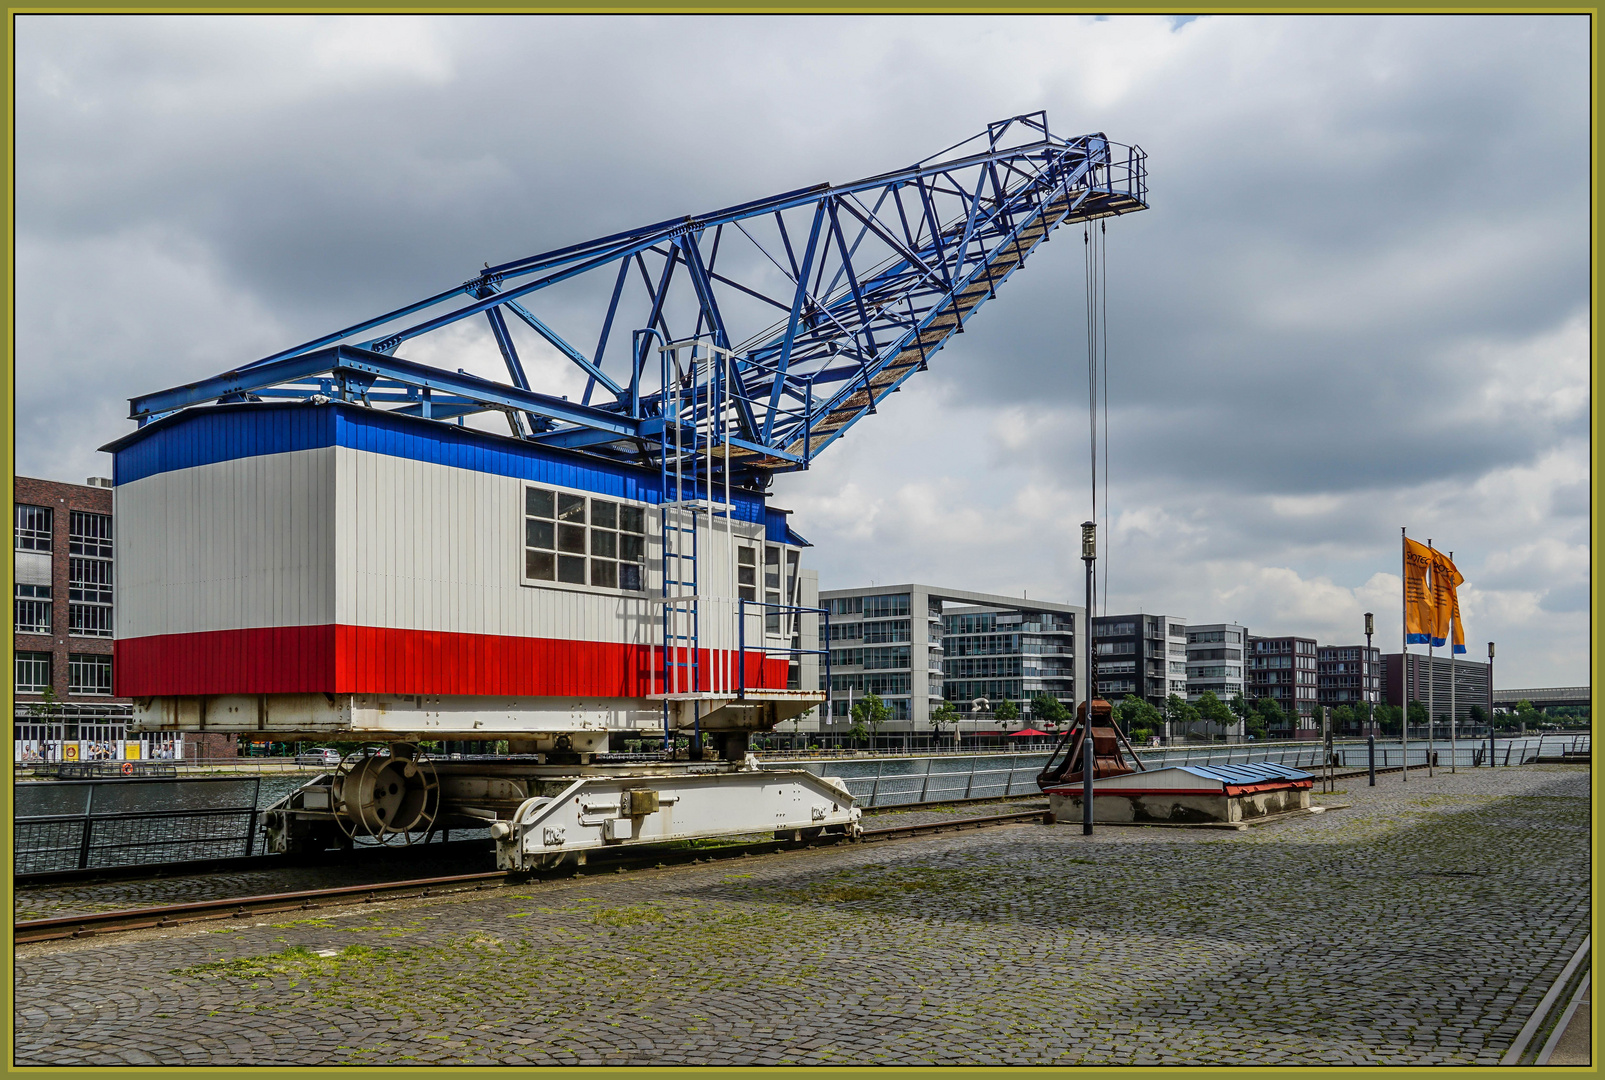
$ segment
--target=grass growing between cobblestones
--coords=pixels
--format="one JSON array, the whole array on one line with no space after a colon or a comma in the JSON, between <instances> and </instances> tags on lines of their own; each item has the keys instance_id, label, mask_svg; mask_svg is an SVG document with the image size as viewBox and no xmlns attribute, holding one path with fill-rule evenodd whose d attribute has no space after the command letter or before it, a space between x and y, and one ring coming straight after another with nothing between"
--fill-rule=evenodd
<instances>
[{"instance_id":1,"label":"grass growing between cobblestones","mask_svg":"<svg viewBox=\"0 0 1605 1080\"><path fill-rule=\"evenodd\" d=\"M977 875L982 874L981 870L945 869L925 866L893 867L872 864L864 867L839 871L826 880L809 884L800 888L778 890L778 895L794 902L813 904L837 904L867 902L873 905L908 900L908 894L963 889Z\"/></svg>"}]
</instances>

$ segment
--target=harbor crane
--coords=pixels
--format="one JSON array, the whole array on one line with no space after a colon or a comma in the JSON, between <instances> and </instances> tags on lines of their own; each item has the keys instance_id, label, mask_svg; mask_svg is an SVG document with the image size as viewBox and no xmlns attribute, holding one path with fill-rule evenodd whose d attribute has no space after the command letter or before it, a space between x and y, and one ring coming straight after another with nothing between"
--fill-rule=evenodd
<instances>
[{"instance_id":1,"label":"harbor crane","mask_svg":"<svg viewBox=\"0 0 1605 1080\"><path fill-rule=\"evenodd\" d=\"M755 831L857 830L858 811L844 788L800 770L758 770L747 739L822 703L829 673L828 618L786 512L768 503L774 474L802 470L935 358L1059 226L1140 211L1148 205L1146 154L1097 134L1059 137L1041 112L1008 118L920 162L846 184L821 183L485 266L457 285L212 376L131 399L132 432L113 442L117 549L116 693L134 698L137 730L231 732L245 737L367 741L375 745L292 793L266 816L278 851L374 839L409 844L445 828L491 828L503 867L536 866L610 845ZM501 355L505 381L422 360L470 348L474 332ZM489 760L431 757L419 744L444 739L507 741L510 754ZM530 377L567 364L570 379Z\"/></svg>"}]
</instances>

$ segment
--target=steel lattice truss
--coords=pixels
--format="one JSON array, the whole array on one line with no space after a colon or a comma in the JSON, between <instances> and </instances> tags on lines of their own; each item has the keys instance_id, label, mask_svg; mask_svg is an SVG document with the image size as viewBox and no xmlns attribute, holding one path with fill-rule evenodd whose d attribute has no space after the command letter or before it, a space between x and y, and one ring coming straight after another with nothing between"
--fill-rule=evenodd
<instances>
[{"instance_id":1,"label":"steel lattice truss","mask_svg":"<svg viewBox=\"0 0 1605 1080\"><path fill-rule=\"evenodd\" d=\"M800 469L928 361L1058 225L1146 209L1146 157L1140 149L1110 143L1101 133L1063 139L1049 132L1044 112L992 123L986 131L908 168L843 185L816 185L711 213L666 221L487 268L461 285L209 379L131 400L131 417L143 424L194 404L324 396L444 421L487 411L503 411L516 435L536 442L644 464L660 464L674 424L687 433L699 418L742 482L761 484L768 473ZM488 328L507 366L508 384L402 359L410 343L469 319ZM729 384L670 396L679 415L665 416L660 347L693 339L734 351ZM578 402L531 387L524 364L533 349L560 355L582 371L586 387ZM715 431L708 430L706 393L722 402Z\"/></svg>"}]
</instances>

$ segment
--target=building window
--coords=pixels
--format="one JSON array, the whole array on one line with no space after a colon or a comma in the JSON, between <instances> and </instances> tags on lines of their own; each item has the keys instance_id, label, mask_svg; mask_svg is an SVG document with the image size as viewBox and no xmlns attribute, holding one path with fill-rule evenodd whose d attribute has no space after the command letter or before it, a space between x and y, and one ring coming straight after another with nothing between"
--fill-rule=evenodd
<instances>
[{"instance_id":1,"label":"building window","mask_svg":"<svg viewBox=\"0 0 1605 1080\"><path fill-rule=\"evenodd\" d=\"M31 585L17 584L15 588L14 617L16 633L47 634L52 633L52 606L51 587L46 585Z\"/></svg>"},{"instance_id":2,"label":"building window","mask_svg":"<svg viewBox=\"0 0 1605 1080\"><path fill-rule=\"evenodd\" d=\"M112 605L69 604L70 625L69 631L72 636L95 637L113 637Z\"/></svg>"},{"instance_id":3,"label":"building window","mask_svg":"<svg viewBox=\"0 0 1605 1080\"><path fill-rule=\"evenodd\" d=\"M757 601L757 554L755 548L748 546L739 546L738 553L737 581L739 598L748 601ZM833 638L837 636L834 632L833 626Z\"/></svg>"},{"instance_id":4,"label":"building window","mask_svg":"<svg viewBox=\"0 0 1605 1080\"><path fill-rule=\"evenodd\" d=\"M51 684L51 670L52 658L49 652L19 652L15 653L15 672L16 692L20 694L42 694Z\"/></svg>"},{"instance_id":5,"label":"building window","mask_svg":"<svg viewBox=\"0 0 1605 1080\"><path fill-rule=\"evenodd\" d=\"M858 624L863 630L863 640L867 643L883 643L906 642L911 641L911 621L906 619L875 622L866 622Z\"/></svg>"},{"instance_id":6,"label":"building window","mask_svg":"<svg viewBox=\"0 0 1605 1080\"><path fill-rule=\"evenodd\" d=\"M617 502L532 487L526 488L524 577L528 581L551 581L600 588L642 592L646 587L645 509Z\"/></svg>"},{"instance_id":7,"label":"building window","mask_svg":"<svg viewBox=\"0 0 1605 1080\"><path fill-rule=\"evenodd\" d=\"M880 696L901 694L906 695L911 692L911 675L907 673L882 673L872 674L855 673L851 674L831 674L831 690L837 692L874 693Z\"/></svg>"},{"instance_id":8,"label":"building window","mask_svg":"<svg viewBox=\"0 0 1605 1080\"><path fill-rule=\"evenodd\" d=\"M70 654L68 664L68 694L108 696L112 694L112 658L108 655L94 655Z\"/></svg>"},{"instance_id":9,"label":"building window","mask_svg":"<svg viewBox=\"0 0 1605 1080\"><path fill-rule=\"evenodd\" d=\"M69 554L108 559L112 558L112 516L81 511L71 511L69 521Z\"/></svg>"},{"instance_id":10,"label":"building window","mask_svg":"<svg viewBox=\"0 0 1605 1080\"><path fill-rule=\"evenodd\" d=\"M112 563L109 558L69 556L69 632L76 636L112 636Z\"/></svg>"},{"instance_id":11,"label":"building window","mask_svg":"<svg viewBox=\"0 0 1605 1080\"><path fill-rule=\"evenodd\" d=\"M911 651L909 646L872 648L862 650L863 656L862 664L867 669L896 669L909 668L911 664Z\"/></svg>"},{"instance_id":12,"label":"building window","mask_svg":"<svg viewBox=\"0 0 1605 1080\"><path fill-rule=\"evenodd\" d=\"M773 545L766 545L764 573L766 611L765 618L765 629L767 634L781 634L781 614L779 610L781 595L780 549Z\"/></svg>"},{"instance_id":13,"label":"building window","mask_svg":"<svg viewBox=\"0 0 1605 1080\"><path fill-rule=\"evenodd\" d=\"M862 612L866 618L880 618L906 616L910 615L910 598L908 594L864 597Z\"/></svg>"},{"instance_id":14,"label":"building window","mask_svg":"<svg viewBox=\"0 0 1605 1080\"><path fill-rule=\"evenodd\" d=\"M53 531L53 510L47 507L19 504L15 506L14 525L14 547L20 551L51 551Z\"/></svg>"}]
</instances>

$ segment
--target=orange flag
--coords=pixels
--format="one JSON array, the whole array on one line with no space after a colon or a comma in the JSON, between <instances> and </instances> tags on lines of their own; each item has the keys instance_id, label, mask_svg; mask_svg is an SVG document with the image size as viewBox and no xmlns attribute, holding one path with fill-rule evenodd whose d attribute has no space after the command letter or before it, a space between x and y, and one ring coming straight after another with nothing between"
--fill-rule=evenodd
<instances>
[{"instance_id":1,"label":"orange flag","mask_svg":"<svg viewBox=\"0 0 1605 1080\"><path fill-rule=\"evenodd\" d=\"M1453 639L1455 653L1462 653L1466 651L1460 617L1457 589L1465 580L1451 559L1441 551L1432 551L1432 589L1434 612L1432 645L1440 648Z\"/></svg>"},{"instance_id":2,"label":"orange flag","mask_svg":"<svg viewBox=\"0 0 1605 1080\"><path fill-rule=\"evenodd\" d=\"M1430 588L1429 579L1435 551L1406 537L1404 541L1404 592L1407 644L1429 644L1437 634L1436 609Z\"/></svg>"}]
</instances>

